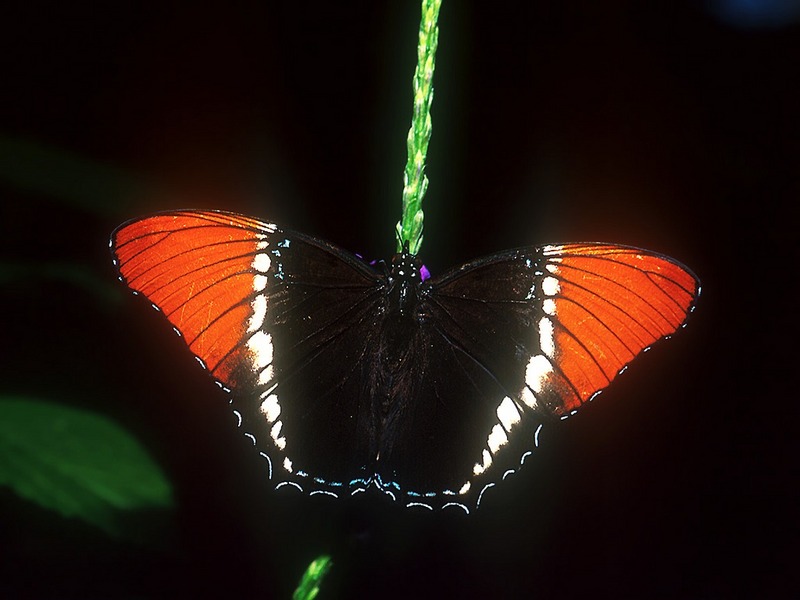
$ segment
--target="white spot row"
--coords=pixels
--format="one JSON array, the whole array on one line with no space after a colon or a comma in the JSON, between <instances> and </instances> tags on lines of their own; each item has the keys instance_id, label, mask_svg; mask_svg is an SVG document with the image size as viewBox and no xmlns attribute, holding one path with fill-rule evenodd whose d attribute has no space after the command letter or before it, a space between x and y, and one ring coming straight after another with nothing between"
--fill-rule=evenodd
<instances>
[{"instance_id":1,"label":"white spot row","mask_svg":"<svg viewBox=\"0 0 800 600\"><path fill-rule=\"evenodd\" d=\"M252 314L248 321L247 333L251 333L256 332L263 328L264 323L267 311L267 297L262 293L257 293L251 304Z\"/></svg>"},{"instance_id":2,"label":"white spot row","mask_svg":"<svg viewBox=\"0 0 800 600\"><path fill-rule=\"evenodd\" d=\"M510 397L506 396L499 405L496 411L499 422L494 425L489 434L486 441L486 447L482 452L481 461L476 463L473 467L473 475L478 476L487 470L491 465L493 461L492 457L498 453L509 441L508 435L510 434L513 428L521 419L521 414L516 404ZM461 491L458 493L465 493Z\"/></svg>"},{"instance_id":3,"label":"white spot row","mask_svg":"<svg viewBox=\"0 0 800 600\"><path fill-rule=\"evenodd\" d=\"M560 255L563 251L563 245L547 245L542 247L542 254L546 256L553 257L548 260L555 261L560 261L557 255Z\"/></svg>"},{"instance_id":4,"label":"white spot row","mask_svg":"<svg viewBox=\"0 0 800 600\"><path fill-rule=\"evenodd\" d=\"M272 393L267 396L260 406L260 410L269 423L275 423L281 412L281 408L276 394Z\"/></svg>"},{"instance_id":5,"label":"white spot row","mask_svg":"<svg viewBox=\"0 0 800 600\"><path fill-rule=\"evenodd\" d=\"M263 275L267 274L269 272L271 265L271 258L267 253L259 252L255 255L251 266L255 271ZM257 250L264 250L268 244L267 242L260 242L257 245Z\"/></svg>"},{"instance_id":6,"label":"white spot row","mask_svg":"<svg viewBox=\"0 0 800 600\"><path fill-rule=\"evenodd\" d=\"M559 293L560 289L560 284L557 278L551 276L543 277L542 284L542 291L545 296L555 296ZM547 265L548 271L554 265Z\"/></svg>"},{"instance_id":7,"label":"white spot row","mask_svg":"<svg viewBox=\"0 0 800 600\"><path fill-rule=\"evenodd\" d=\"M274 424L270 431L270 435L276 447L280 450L284 450L286 446L286 441L285 437L281 436L282 421L278 420ZM289 461L290 466L292 461Z\"/></svg>"},{"instance_id":8,"label":"white spot row","mask_svg":"<svg viewBox=\"0 0 800 600\"><path fill-rule=\"evenodd\" d=\"M527 366L525 381L527 386L532 390L534 394L540 394L544 391L553 372L553 367L550 361L546 356L540 354L532 356Z\"/></svg>"}]
</instances>

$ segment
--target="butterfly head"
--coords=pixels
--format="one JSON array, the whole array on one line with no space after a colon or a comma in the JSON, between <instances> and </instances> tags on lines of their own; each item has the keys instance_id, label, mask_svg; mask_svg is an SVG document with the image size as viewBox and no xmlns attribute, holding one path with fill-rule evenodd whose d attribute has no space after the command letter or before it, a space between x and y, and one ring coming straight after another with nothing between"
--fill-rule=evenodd
<instances>
[{"instance_id":1,"label":"butterfly head","mask_svg":"<svg viewBox=\"0 0 800 600\"><path fill-rule=\"evenodd\" d=\"M418 259L416 255L411 253L409 249L409 241L404 241L402 252L394 255L391 262L391 276L394 278L407 278L413 280L425 281L431 278L431 274L427 267Z\"/></svg>"},{"instance_id":2,"label":"butterfly head","mask_svg":"<svg viewBox=\"0 0 800 600\"><path fill-rule=\"evenodd\" d=\"M390 274L392 278L401 281L417 282L422 280L421 271L424 267L416 256L411 254L406 249L401 253L395 254L391 260L391 265Z\"/></svg>"}]
</instances>

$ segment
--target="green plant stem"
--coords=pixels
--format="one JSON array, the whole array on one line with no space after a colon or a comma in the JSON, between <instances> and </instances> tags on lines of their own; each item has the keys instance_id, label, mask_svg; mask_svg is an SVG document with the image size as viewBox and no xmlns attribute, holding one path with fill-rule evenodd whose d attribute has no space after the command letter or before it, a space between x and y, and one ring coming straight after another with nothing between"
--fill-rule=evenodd
<instances>
[{"instance_id":1,"label":"green plant stem","mask_svg":"<svg viewBox=\"0 0 800 600\"><path fill-rule=\"evenodd\" d=\"M422 243L423 213L421 206L429 182L424 172L427 152L432 130L430 110L433 98L433 87L432 83L435 65L435 55L438 43L438 16L442 0L422 0L422 10L417 55L417 64L413 80L414 102L412 122L407 138L408 158L404 173L403 208L402 220L397 224L398 251L402 251L404 244L408 242L410 253L417 254Z\"/></svg>"},{"instance_id":2,"label":"green plant stem","mask_svg":"<svg viewBox=\"0 0 800 600\"><path fill-rule=\"evenodd\" d=\"M293 595L293 600L313 600L319 593L321 582L332 566L331 557L327 555L323 555L312 561L309 565Z\"/></svg>"}]
</instances>

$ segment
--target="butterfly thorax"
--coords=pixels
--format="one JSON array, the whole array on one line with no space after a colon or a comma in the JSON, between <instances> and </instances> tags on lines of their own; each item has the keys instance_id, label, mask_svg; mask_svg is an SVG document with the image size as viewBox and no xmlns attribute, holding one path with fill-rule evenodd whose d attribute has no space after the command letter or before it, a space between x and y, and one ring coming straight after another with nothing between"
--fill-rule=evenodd
<instances>
[{"instance_id":1,"label":"butterfly thorax","mask_svg":"<svg viewBox=\"0 0 800 600\"><path fill-rule=\"evenodd\" d=\"M393 256L388 277L389 287L389 304L387 308L387 315L397 311L401 316L413 316L418 300L421 281L420 274L421 261L415 256L405 251Z\"/></svg>"}]
</instances>

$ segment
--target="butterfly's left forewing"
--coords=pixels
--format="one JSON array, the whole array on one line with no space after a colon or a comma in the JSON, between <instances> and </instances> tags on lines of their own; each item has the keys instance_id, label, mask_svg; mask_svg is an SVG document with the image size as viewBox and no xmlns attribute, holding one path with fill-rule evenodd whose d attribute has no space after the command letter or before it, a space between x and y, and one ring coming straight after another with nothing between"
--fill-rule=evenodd
<instances>
[{"instance_id":1,"label":"butterfly's left forewing","mask_svg":"<svg viewBox=\"0 0 800 600\"><path fill-rule=\"evenodd\" d=\"M374 327L383 279L375 269L327 243L243 216L215 211L181 211L155 215L125 224L112 234L112 248L121 277L132 290L145 296L168 319L195 356L223 388L230 391L233 408L241 418L241 427L268 461L273 482L333 493L363 484L356 480L370 458L361 430L373 428L363 391L363 356Z\"/></svg>"}]
</instances>

